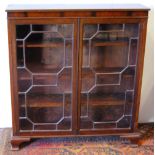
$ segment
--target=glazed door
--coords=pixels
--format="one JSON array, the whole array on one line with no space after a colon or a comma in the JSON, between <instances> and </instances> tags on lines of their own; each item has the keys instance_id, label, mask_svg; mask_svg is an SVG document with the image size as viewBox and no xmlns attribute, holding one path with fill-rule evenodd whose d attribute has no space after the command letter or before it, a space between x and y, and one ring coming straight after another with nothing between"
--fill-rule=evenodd
<instances>
[{"instance_id":1,"label":"glazed door","mask_svg":"<svg viewBox=\"0 0 155 155\"><path fill-rule=\"evenodd\" d=\"M17 21L15 25L16 33L16 62L18 85L18 102L19 110L18 114L19 118L19 128L20 132L41 132L46 131L59 132L65 131L70 132L74 130L73 123L75 119L73 115L76 104L73 99L75 96L75 85L72 84L76 82L76 74L73 73L73 70L77 71L75 66L77 57L75 52L76 44L76 23L75 25L76 20L64 19L49 19L47 20L39 21L35 20L29 21Z\"/></svg>"},{"instance_id":2,"label":"glazed door","mask_svg":"<svg viewBox=\"0 0 155 155\"><path fill-rule=\"evenodd\" d=\"M136 67L137 61L137 57L139 37L139 23L135 21L131 21L128 19L123 21L124 20L114 19L113 20L107 19L102 19L96 20L87 19L81 21L81 45L80 66L79 70L80 74L79 80L80 79L81 86L79 89L80 99L79 118L80 116L79 125L80 131L89 130L89 131L102 130L110 132L111 131L115 132L116 131L126 129L131 129L133 117L134 96L135 92Z\"/></svg>"}]
</instances>

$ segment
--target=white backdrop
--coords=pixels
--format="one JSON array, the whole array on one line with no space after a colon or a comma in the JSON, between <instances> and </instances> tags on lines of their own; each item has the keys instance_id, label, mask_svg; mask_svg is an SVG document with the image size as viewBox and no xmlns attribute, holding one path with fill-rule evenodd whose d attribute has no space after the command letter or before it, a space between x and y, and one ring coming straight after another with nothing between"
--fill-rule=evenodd
<instances>
[{"instance_id":1,"label":"white backdrop","mask_svg":"<svg viewBox=\"0 0 155 155\"><path fill-rule=\"evenodd\" d=\"M19 0L6 0L2 1L2 0L0 2L0 128L7 127L11 127L12 124L11 119L11 106L10 87L9 66L8 52L8 48L7 27L7 18L5 10L8 4L28 4L32 4L32 1L35 4L43 4L47 3L48 4L55 3L51 1L45 0L38 0L35 2L31 0L23 0L19 2ZM146 50L144 66L143 82L142 89L142 93L140 109L139 122L153 122L154 120L154 76L153 71L154 65L153 67L154 53L154 14L153 12L154 0L127 0L125 1L121 0L117 0L117 3L128 3L126 4L133 3L138 3L143 4L151 8L149 15L148 28L147 37ZM91 4L98 3L115 3L116 5L116 0L97 0L93 1L89 0L58 0L54 2L59 4L70 3L76 3L80 4L84 3L88 4L93 3Z\"/></svg>"}]
</instances>

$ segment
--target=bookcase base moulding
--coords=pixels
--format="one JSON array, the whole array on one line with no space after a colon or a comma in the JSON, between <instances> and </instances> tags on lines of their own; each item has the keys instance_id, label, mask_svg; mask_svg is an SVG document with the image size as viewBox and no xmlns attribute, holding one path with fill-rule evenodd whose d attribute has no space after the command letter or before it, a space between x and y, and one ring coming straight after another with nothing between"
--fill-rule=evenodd
<instances>
[{"instance_id":1,"label":"bookcase base moulding","mask_svg":"<svg viewBox=\"0 0 155 155\"><path fill-rule=\"evenodd\" d=\"M84 5L76 6L70 5L66 6L56 5L30 5L11 5L7 8L8 22L9 54L10 62L11 89L12 103L12 118L13 130L11 143L12 145L12 150L18 150L21 143L29 141L34 138L66 136L86 136L109 135L117 135L121 137L129 139L134 142L137 142L141 135L137 129L141 87L145 44L148 13L149 8L139 5Z\"/></svg>"}]
</instances>

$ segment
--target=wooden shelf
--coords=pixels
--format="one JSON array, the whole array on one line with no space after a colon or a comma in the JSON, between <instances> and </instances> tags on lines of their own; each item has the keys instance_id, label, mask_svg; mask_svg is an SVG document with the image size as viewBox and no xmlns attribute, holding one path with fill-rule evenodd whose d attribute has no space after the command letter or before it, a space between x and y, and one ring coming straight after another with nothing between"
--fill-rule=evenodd
<instances>
[{"instance_id":1,"label":"wooden shelf","mask_svg":"<svg viewBox=\"0 0 155 155\"><path fill-rule=\"evenodd\" d=\"M52 101L50 96L49 98L47 95L47 97L43 95L38 96L40 95L32 97L28 97L27 102L27 107L32 108L39 108L54 107L62 107L63 105L63 100L61 100L57 97L54 101L54 98Z\"/></svg>"},{"instance_id":2,"label":"wooden shelf","mask_svg":"<svg viewBox=\"0 0 155 155\"><path fill-rule=\"evenodd\" d=\"M48 43L44 42L45 43L41 42L36 43L38 42L34 43L27 43L26 42L25 47L30 48L38 48L53 47L58 47L63 46L64 43L62 42L57 42L53 43L55 42ZM128 45L128 41L106 41L98 40L100 41L95 41L93 42L93 46L98 46L96 47L101 46L126 46ZM22 48L23 48L23 44L17 44L17 47Z\"/></svg>"},{"instance_id":3,"label":"wooden shelf","mask_svg":"<svg viewBox=\"0 0 155 155\"><path fill-rule=\"evenodd\" d=\"M40 108L53 107L61 107L62 105L62 103L52 102L44 102L46 101L40 102L42 101L36 102L37 101L33 102L33 104L26 105L28 106L26 107L33 108ZM21 106L24 107L24 105Z\"/></svg>"},{"instance_id":4,"label":"wooden shelf","mask_svg":"<svg viewBox=\"0 0 155 155\"><path fill-rule=\"evenodd\" d=\"M31 77L21 77L17 79L20 81L24 81L31 80Z\"/></svg>"},{"instance_id":5,"label":"wooden shelf","mask_svg":"<svg viewBox=\"0 0 155 155\"><path fill-rule=\"evenodd\" d=\"M41 96L31 97L28 98L27 107L32 108L38 108L55 107L62 107L63 105L63 101L56 99L52 101L50 101L50 97L44 97L43 99L42 94ZM91 99L89 103L93 106L107 106L120 105L124 105L125 101L123 97L122 99L115 97L104 97L106 98L101 97L97 97L97 95L94 95ZM87 102L86 100L82 102ZM21 106L24 107L24 105Z\"/></svg>"},{"instance_id":6,"label":"wooden shelf","mask_svg":"<svg viewBox=\"0 0 155 155\"><path fill-rule=\"evenodd\" d=\"M59 42L57 43L27 43L26 42L25 47L30 48L39 48L52 47L58 47L62 46L62 48L64 43L63 42ZM18 46L16 47L23 48L23 44L18 44L20 45L16 45Z\"/></svg>"},{"instance_id":7,"label":"wooden shelf","mask_svg":"<svg viewBox=\"0 0 155 155\"><path fill-rule=\"evenodd\" d=\"M63 66L59 66L61 67L49 64L44 64L40 62L36 62L30 63L28 61L27 66L27 67L31 72L36 73L56 73L60 71Z\"/></svg>"},{"instance_id":8,"label":"wooden shelf","mask_svg":"<svg viewBox=\"0 0 155 155\"><path fill-rule=\"evenodd\" d=\"M92 44L97 47L100 46L127 46L128 44L128 42L124 41L107 41L103 42L96 42Z\"/></svg>"},{"instance_id":9,"label":"wooden shelf","mask_svg":"<svg viewBox=\"0 0 155 155\"><path fill-rule=\"evenodd\" d=\"M98 68L93 68L93 70L97 73L109 73L110 71L110 73L114 72L118 72L118 73L124 69L126 67L96 67ZM81 68L86 69L87 67L83 67ZM89 68L90 67L88 67L88 68Z\"/></svg>"},{"instance_id":10,"label":"wooden shelf","mask_svg":"<svg viewBox=\"0 0 155 155\"><path fill-rule=\"evenodd\" d=\"M60 102L61 103L55 102L50 102L40 101L38 102L34 101L33 103L28 105L28 107L33 108L40 108L53 107L62 107L62 103Z\"/></svg>"},{"instance_id":11,"label":"wooden shelf","mask_svg":"<svg viewBox=\"0 0 155 155\"><path fill-rule=\"evenodd\" d=\"M120 74L120 72L126 67L104 67L92 68L92 72L90 72L91 70L91 68L87 67L82 67L83 76L84 75L92 74L93 70L94 71L99 74L105 73L108 74L106 73L115 74ZM123 76L127 76L130 77L135 75L134 68L135 70L135 66L133 67L134 69L129 72L125 74L123 74Z\"/></svg>"},{"instance_id":12,"label":"wooden shelf","mask_svg":"<svg viewBox=\"0 0 155 155\"><path fill-rule=\"evenodd\" d=\"M118 75L120 71L124 69L120 67L106 67L108 68L102 67L104 68L92 68L94 69L96 73L106 73L110 72L110 73L114 72L118 72ZM88 76L90 74L92 74L91 69L86 67L82 67L83 71L82 69L83 75L87 75ZM27 80L31 80L31 76L29 76L29 77L23 74L23 76L18 79L22 81ZM32 70L38 71L37 75L41 75L43 74L39 74L39 70L35 68L37 67L35 66L39 66L40 70L42 68L41 65L34 65L35 67L33 68L31 63ZM56 68L54 69L55 68L51 69L51 72L48 72L50 76L50 73L52 73L52 70L55 74L56 76ZM125 74L122 76L128 77L135 76L132 74ZM64 77L65 79L71 75L69 73L67 77L67 74L65 74ZM64 68L67 69L71 72L71 68ZM90 69L90 71L88 70L84 70L86 69ZM44 71L44 68L43 69Z\"/></svg>"},{"instance_id":13,"label":"wooden shelf","mask_svg":"<svg viewBox=\"0 0 155 155\"><path fill-rule=\"evenodd\" d=\"M106 97L98 96L96 94L90 97L90 102L89 100L90 105L95 106L108 106L119 105L123 105L125 102L125 98L121 97L123 98L113 97L115 96L110 96L110 95ZM83 101L86 102L86 101L87 100Z\"/></svg>"},{"instance_id":14,"label":"wooden shelf","mask_svg":"<svg viewBox=\"0 0 155 155\"><path fill-rule=\"evenodd\" d=\"M102 105L106 106L119 105L123 105L124 104L124 100L111 98L110 100L110 98L107 100L97 99L93 99L92 102L92 104L90 105L95 106L104 106Z\"/></svg>"}]
</instances>

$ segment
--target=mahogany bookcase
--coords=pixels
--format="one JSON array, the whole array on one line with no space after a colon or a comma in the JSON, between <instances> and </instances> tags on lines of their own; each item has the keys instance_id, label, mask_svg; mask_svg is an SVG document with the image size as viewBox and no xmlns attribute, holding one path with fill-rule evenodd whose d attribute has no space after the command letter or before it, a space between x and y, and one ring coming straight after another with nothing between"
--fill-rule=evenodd
<instances>
[{"instance_id":1,"label":"mahogany bookcase","mask_svg":"<svg viewBox=\"0 0 155 155\"><path fill-rule=\"evenodd\" d=\"M66 5L11 5L7 7L8 25L9 50L10 64L11 87L12 101L12 117L13 131L11 143L13 151L19 149L19 145L23 142L29 141L34 138L61 136L98 135L116 135L133 140L136 140L141 136L137 129L140 100L143 66L146 32L148 13L149 8L139 5L85 5L78 6Z\"/></svg>"}]
</instances>

